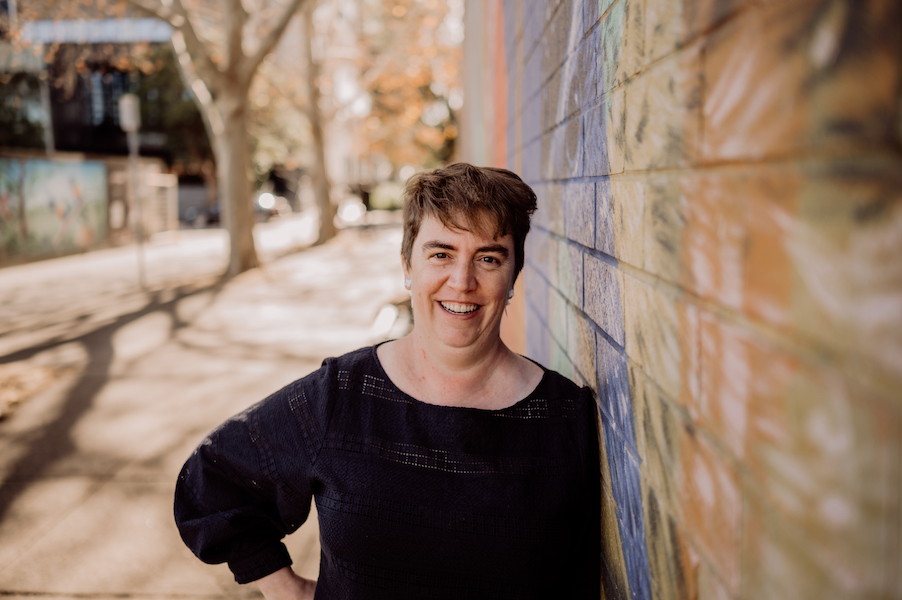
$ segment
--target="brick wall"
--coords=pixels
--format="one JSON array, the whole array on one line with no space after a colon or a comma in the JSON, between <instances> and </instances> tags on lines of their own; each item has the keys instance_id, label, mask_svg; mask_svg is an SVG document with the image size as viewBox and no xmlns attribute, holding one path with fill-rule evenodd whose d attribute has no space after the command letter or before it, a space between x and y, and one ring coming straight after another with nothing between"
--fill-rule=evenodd
<instances>
[{"instance_id":1,"label":"brick wall","mask_svg":"<svg viewBox=\"0 0 902 600\"><path fill-rule=\"evenodd\" d=\"M601 424L604 580L607 598L902 598L902 163L900 115L902 104L902 3L894 1L602 0L585 2L468 0L463 160L513 168L536 190L539 200L520 284L526 354L596 390Z\"/></svg>"}]
</instances>

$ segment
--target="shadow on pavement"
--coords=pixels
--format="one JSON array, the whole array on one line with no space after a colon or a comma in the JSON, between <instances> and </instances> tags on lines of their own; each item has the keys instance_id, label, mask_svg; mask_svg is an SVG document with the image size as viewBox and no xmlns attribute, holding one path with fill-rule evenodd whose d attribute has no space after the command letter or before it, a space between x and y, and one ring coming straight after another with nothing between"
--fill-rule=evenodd
<instances>
[{"instance_id":1,"label":"shadow on pavement","mask_svg":"<svg viewBox=\"0 0 902 600\"><path fill-rule=\"evenodd\" d=\"M219 280L212 284L200 287L184 286L175 289L155 292L148 303L139 311L119 316L112 322L98 329L74 338L56 339L0 358L0 365L25 360L60 345L75 342L81 343L87 352L87 362L77 380L67 393L56 416L41 427L28 432L24 438L16 441L23 447L18 458L6 471L6 475L0 483L0 521L25 484L46 472L51 466L78 451L69 433L90 408L99 391L109 382L109 371L114 359L113 339L115 334L125 326L153 313L163 312L171 316L170 338L178 330L191 324L180 318L175 308L180 301L191 296L210 293L210 303L225 285L226 280Z\"/></svg>"}]
</instances>

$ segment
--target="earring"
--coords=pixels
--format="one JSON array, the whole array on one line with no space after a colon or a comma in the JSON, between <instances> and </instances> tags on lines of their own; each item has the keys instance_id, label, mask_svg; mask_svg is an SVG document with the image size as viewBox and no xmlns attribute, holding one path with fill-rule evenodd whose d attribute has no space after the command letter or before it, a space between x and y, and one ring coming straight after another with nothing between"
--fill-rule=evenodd
<instances>
[{"instance_id":1,"label":"earring","mask_svg":"<svg viewBox=\"0 0 902 600\"><path fill-rule=\"evenodd\" d=\"M511 288L509 291L508 295L508 299L506 302L506 306L508 306L511 304L511 300L509 299L513 298L514 294L514 290Z\"/></svg>"},{"instance_id":2,"label":"earring","mask_svg":"<svg viewBox=\"0 0 902 600\"><path fill-rule=\"evenodd\" d=\"M411 288L412 280L411 278L406 278L408 279L405 279L404 285L406 289L410 289Z\"/></svg>"}]
</instances>

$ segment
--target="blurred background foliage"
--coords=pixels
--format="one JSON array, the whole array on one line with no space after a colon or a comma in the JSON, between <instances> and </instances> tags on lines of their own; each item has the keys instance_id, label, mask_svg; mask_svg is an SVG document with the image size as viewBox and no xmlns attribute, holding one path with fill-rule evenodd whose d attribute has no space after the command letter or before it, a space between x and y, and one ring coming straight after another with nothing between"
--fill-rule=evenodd
<instances>
[{"instance_id":1,"label":"blurred background foliage","mask_svg":"<svg viewBox=\"0 0 902 600\"><path fill-rule=\"evenodd\" d=\"M463 97L460 73L463 33L463 2L441 2L437 0L411 0L404 2L389 0L365 0L360 7L362 14L361 43L365 51L360 54L359 64L363 86L372 101L369 113L360 120L356 133L368 153L385 155L391 163L433 167L449 161L453 155L458 129L455 111L462 106Z\"/></svg>"},{"instance_id":2,"label":"blurred background foliage","mask_svg":"<svg viewBox=\"0 0 902 600\"><path fill-rule=\"evenodd\" d=\"M354 154L391 166L389 178L408 164L416 169L432 167L452 160L458 131L456 113L463 101L460 79L461 44L463 37L463 0L319 0L314 13L314 57L320 64L319 86L323 119L338 120L352 137ZM199 174L212 155L208 141L201 134L203 122L182 81L169 44L142 42L127 44L76 44L61 42L34 45L16 37L7 12L1 16L7 44L40 55L49 68L38 74L0 72L0 99L3 109L1 146L41 147L40 103L36 101L40 79L46 79L64 98L74 95L79 78L100 67L129 74L133 92L140 94L145 127L184 133L166 136L166 156L176 173ZM278 164L294 168L309 162L311 138L303 80L307 75L306 61L298 59L300 27L291 28L278 49L262 65L251 90L250 129L255 171L260 182ZM18 23L45 20L56 21L146 17L126 0L16 0L14 13ZM213 63L222 59L215 49L222 28L209 26L227 6L206 0L185 0L209 41ZM280 1L245 2L246 9L264 13L282 7ZM332 47L337 38L341 48Z\"/></svg>"},{"instance_id":3,"label":"blurred background foliage","mask_svg":"<svg viewBox=\"0 0 902 600\"><path fill-rule=\"evenodd\" d=\"M458 129L457 113L463 105L461 69L464 0L69 0L0 0L0 147L124 156L128 148L118 120L118 98L127 92L139 95L141 106L140 154L164 159L168 171L205 188L207 210L218 218L220 204L232 243L229 273L238 273L257 264L251 232L255 197L264 191L284 196L294 211L311 206L319 213L320 243L335 234L333 218L341 205L357 200L367 208L398 208L401 185L414 172L454 161ZM246 183L230 176L246 168L250 176Z\"/></svg>"}]
</instances>

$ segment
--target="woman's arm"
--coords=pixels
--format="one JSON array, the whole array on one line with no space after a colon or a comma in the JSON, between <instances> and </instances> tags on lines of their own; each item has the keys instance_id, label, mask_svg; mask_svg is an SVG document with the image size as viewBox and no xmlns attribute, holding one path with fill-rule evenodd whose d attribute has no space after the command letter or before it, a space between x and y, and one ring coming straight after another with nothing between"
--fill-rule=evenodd
<instances>
[{"instance_id":1,"label":"woman's arm","mask_svg":"<svg viewBox=\"0 0 902 600\"><path fill-rule=\"evenodd\" d=\"M322 433L328 429L323 418L327 412L334 379L327 365L231 418L211 432L201 443L183 467L176 484L174 510L176 523L184 542L202 561L213 564L227 562L238 583L249 583L290 565L292 560L281 540L302 525L308 517L312 498L311 482L316 456L322 444Z\"/></svg>"},{"instance_id":2,"label":"woman's arm","mask_svg":"<svg viewBox=\"0 0 902 600\"><path fill-rule=\"evenodd\" d=\"M256 582L261 592L267 600L313 600L316 586L316 582L301 577L295 574L290 567L285 567L269 575L260 579Z\"/></svg>"}]
</instances>

